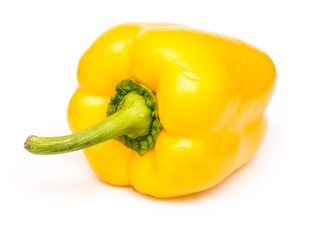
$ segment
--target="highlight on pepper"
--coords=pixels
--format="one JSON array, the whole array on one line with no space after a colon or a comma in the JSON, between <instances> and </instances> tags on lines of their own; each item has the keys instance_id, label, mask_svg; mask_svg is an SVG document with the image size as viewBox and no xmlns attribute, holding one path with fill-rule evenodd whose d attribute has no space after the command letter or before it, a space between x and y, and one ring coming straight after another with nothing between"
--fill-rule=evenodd
<instances>
[{"instance_id":1,"label":"highlight on pepper","mask_svg":"<svg viewBox=\"0 0 313 240\"><path fill-rule=\"evenodd\" d=\"M247 43L233 37L197 30L183 25L160 23L127 23L113 27L102 34L89 48L80 59L77 73L78 87L68 105L68 122L73 134L59 137L28 137L24 145L29 152L36 154L58 154L82 149L93 171L103 180L115 185L130 186L142 193L161 198L182 196L205 190L217 184L250 160L259 148L265 137L267 129L267 119L265 112L275 88L276 72L273 62L264 52Z\"/></svg>"}]
</instances>

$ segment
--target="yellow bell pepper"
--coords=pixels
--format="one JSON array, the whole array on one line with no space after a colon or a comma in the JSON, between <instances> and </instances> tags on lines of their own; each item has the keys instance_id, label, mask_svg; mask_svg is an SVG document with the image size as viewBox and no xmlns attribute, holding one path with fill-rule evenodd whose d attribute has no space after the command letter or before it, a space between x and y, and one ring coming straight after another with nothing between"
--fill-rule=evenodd
<instances>
[{"instance_id":1,"label":"yellow bell pepper","mask_svg":"<svg viewBox=\"0 0 313 240\"><path fill-rule=\"evenodd\" d=\"M204 190L214 186L251 159L261 145L267 130L267 119L265 111L274 91L276 75L274 64L264 52L244 42L232 37L196 30L185 26L172 24L129 23L116 26L108 30L97 39L82 57L79 63L77 75L79 86L70 101L68 109L68 119L69 125L74 134L62 137L42 138L30 135L24 147L34 154L51 154L72 151L84 148L85 155L96 174L102 179L114 185L129 185L140 192L157 197L164 198L186 195Z\"/></svg>"}]
</instances>

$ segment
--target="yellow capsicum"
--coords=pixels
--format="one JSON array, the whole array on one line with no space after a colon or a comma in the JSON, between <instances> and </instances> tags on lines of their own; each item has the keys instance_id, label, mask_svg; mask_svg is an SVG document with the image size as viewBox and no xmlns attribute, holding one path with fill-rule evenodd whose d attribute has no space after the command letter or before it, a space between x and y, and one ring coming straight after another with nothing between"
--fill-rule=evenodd
<instances>
[{"instance_id":1,"label":"yellow capsicum","mask_svg":"<svg viewBox=\"0 0 313 240\"><path fill-rule=\"evenodd\" d=\"M30 136L25 143L25 149L36 154L53 154L83 149L91 167L100 178L114 185L130 185L140 192L157 197L164 198L186 195L207 189L217 184L249 160L256 152L264 139L267 129L267 121L265 111L274 91L276 75L274 64L264 52L244 42L232 37L197 30L181 25L157 23L129 23L113 27L100 36L84 54L79 63L77 75L79 86L70 101L68 109L68 119L69 125L74 134L62 137L51 137L45 138Z\"/></svg>"}]
</instances>

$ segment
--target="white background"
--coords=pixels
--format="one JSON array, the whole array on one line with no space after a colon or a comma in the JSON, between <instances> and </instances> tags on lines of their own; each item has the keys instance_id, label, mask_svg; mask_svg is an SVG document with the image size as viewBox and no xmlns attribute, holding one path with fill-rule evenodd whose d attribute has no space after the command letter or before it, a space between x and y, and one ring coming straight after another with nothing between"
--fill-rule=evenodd
<instances>
[{"instance_id":1,"label":"white background","mask_svg":"<svg viewBox=\"0 0 313 240\"><path fill-rule=\"evenodd\" d=\"M287 239L313 239L313 199L312 195L313 171L312 137L313 105L312 87L313 77L313 19L311 1L244 1L240 0L232 1L177 1L138 1L32 1L0 1L0 82L1 172L0 239ZM270 55L276 65L278 74L276 91L268 109L269 129L265 142L251 161L216 187L195 195L169 200L157 200L134 192L129 188L111 186L101 181L94 175L81 152L51 156L33 156L22 148L27 135L50 136L69 134L66 118L66 110L69 99L76 88L76 71L79 58L94 40L106 29L116 24L131 21L154 21L182 23L196 28L233 35L262 49Z\"/></svg>"}]
</instances>

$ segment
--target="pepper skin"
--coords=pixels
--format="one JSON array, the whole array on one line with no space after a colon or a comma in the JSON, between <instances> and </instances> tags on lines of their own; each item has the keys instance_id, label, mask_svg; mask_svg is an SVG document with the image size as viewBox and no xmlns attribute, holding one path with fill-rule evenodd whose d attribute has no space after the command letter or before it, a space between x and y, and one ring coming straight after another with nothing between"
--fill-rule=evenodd
<instances>
[{"instance_id":1,"label":"pepper skin","mask_svg":"<svg viewBox=\"0 0 313 240\"><path fill-rule=\"evenodd\" d=\"M102 180L115 185L130 185L139 192L161 198L181 196L205 190L219 183L237 169L249 161L263 142L267 129L267 119L265 111L275 88L276 71L273 62L264 52L236 38L193 29L186 26L171 24L129 23L113 27L100 36L83 55L79 63L77 74L79 86L70 101L68 109L68 122L72 131L77 132L95 125L107 117L106 112L111 96L115 94L115 87L123 80L131 78L152 90L156 97L160 121L162 128L153 148L142 156L115 139L84 149L84 153L92 169Z\"/></svg>"}]
</instances>

